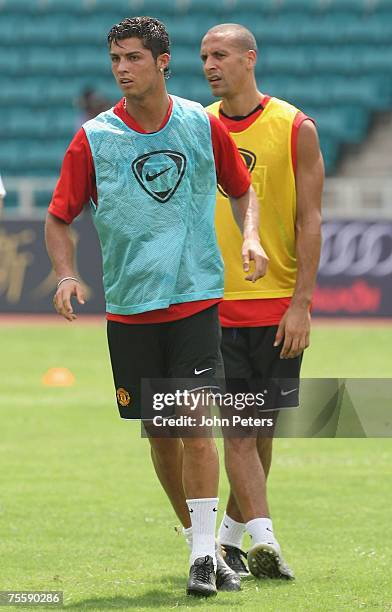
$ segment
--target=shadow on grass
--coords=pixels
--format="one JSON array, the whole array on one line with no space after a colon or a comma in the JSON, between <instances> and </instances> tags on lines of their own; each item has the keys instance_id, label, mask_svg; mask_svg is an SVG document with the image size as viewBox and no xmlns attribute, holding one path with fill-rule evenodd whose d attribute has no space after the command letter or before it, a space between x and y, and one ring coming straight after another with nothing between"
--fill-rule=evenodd
<instances>
[{"instance_id":1,"label":"shadow on grass","mask_svg":"<svg viewBox=\"0 0 392 612\"><path fill-rule=\"evenodd\" d=\"M134 609L170 609L180 607L188 608L206 605L210 602L215 606L221 606L223 610L228 608L228 601L226 596L229 596L232 604L244 603L243 596L249 595L257 590L268 587L273 590L289 587L296 583L290 581L270 580L260 581L248 578L242 581L242 590L238 593L218 593L218 597L204 598L190 597L185 594L186 582L183 577L171 576L165 578L160 584L161 588L151 589L141 594L126 596L121 595L113 597L101 597L85 599L74 603L66 604L63 609L70 610L77 610ZM172 593L174 588L176 592Z\"/></svg>"},{"instance_id":2,"label":"shadow on grass","mask_svg":"<svg viewBox=\"0 0 392 612\"><path fill-rule=\"evenodd\" d=\"M67 610L86 610L91 609L95 610L118 609L124 610L127 609L134 609L138 610L151 608L152 609L163 609L167 610L173 608L186 606L187 608L199 606L206 601L206 598L187 597L184 592L177 595L170 593L165 593L160 590L151 590L142 594L131 597L126 597L122 596L107 598L94 598L83 600L63 607ZM209 600L215 605L221 605L223 609L227 609L227 600L219 601L219 597L211 597Z\"/></svg>"},{"instance_id":3,"label":"shadow on grass","mask_svg":"<svg viewBox=\"0 0 392 612\"><path fill-rule=\"evenodd\" d=\"M166 576L156 583L156 587L134 595L130 594L129 596L120 595L113 597L100 597L81 600L77 602L67 604L63 607L67 610L85 610L124 609L166 609L186 606L189 607L194 607L207 602L207 598L197 598L187 596L185 592L186 586L186 577L179 577L177 574L172 576ZM227 601L221 601L216 597L211 597L209 600L227 609Z\"/></svg>"}]
</instances>

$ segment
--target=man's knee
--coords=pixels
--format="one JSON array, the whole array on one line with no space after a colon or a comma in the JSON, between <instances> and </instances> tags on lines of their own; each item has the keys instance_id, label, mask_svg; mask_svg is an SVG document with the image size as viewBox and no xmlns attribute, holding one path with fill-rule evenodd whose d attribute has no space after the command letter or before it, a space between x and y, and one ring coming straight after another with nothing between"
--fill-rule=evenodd
<instances>
[{"instance_id":1,"label":"man's knee","mask_svg":"<svg viewBox=\"0 0 392 612\"><path fill-rule=\"evenodd\" d=\"M272 451L273 439L272 437L265 437L259 436L257 439L257 443L258 449L262 452Z\"/></svg>"},{"instance_id":2,"label":"man's knee","mask_svg":"<svg viewBox=\"0 0 392 612\"><path fill-rule=\"evenodd\" d=\"M178 453L180 449L181 441L175 438L156 438L152 437L154 438L149 438L151 449L151 454L157 457L172 458L176 458Z\"/></svg>"},{"instance_id":3,"label":"man's knee","mask_svg":"<svg viewBox=\"0 0 392 612\"><path fill-rule=\"evenodd\" d=\"M249 437L239 438L229 437L224 440L225 455L240 455L247 454L256 450L257 446L257 439L254 437Z\"/></svg>"},{"instance_id":4,"label":"man's knee","mask_svg":"<svg viewBox=\"0 0 392 612\"><path fill-rule=\"evenodd\" d=\"M216 452L216 446L214 438L199 438L189 437L187 438L183 438L184 452L191 453L197 453L201 454L205 453Z\"/></svg>"}]
</instances>

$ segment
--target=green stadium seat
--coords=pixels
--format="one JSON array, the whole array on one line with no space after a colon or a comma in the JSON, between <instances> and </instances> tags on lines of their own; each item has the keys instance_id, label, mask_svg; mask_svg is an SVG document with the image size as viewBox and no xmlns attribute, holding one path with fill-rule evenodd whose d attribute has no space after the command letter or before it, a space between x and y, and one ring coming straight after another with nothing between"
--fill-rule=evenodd
<instances>
[{"instance_id":1,"label":"green stadium seat","mask_svg":"<svg viewBox=\"0 0 392 612\"><path fill-rule=\"evenodd\" d=\"M56 18L46 16L42 18L36 17L32 18L28 21L23 23L21 35L24 41L36 46L49 45L53 45L57 46L64 37L71 22L69 17L65 17L61 20Z\"/></svg>"},{"instance_id":2,"label":"green stadium seat","mask_svg":"<svg viewBox=\"0 0 392 612\"><path fill-rule=\"evenodd\" d=\"M368 9L369 5L368 0L324 0L323 4L324 6L324 10L329 13L334 12L346 12L348 11L352 13L362 13Z\"/></svg>"},{"instance_id":3,"label":"green stadium seat","mask_svg":"<svg viewBox=\"0 0 392 612\"><path fill-rule=\"evenodd\" d=\"M110 2L103 0L81 0L78 4L80 5L80 9L84 14L91 15L95 15L108 12L115 13L121 17L117 17L117 21L128 15L129 11L132 10L131 5L136 4L126 0L110 0ZM142 0L139 3L142 9L143 4ZM53 0L55 4L58 0ZM67 2L67 0L62 1Z\"/></svg>"},{"instance_id":4,"label":"green stadium seat","mask_svg":"<svg viewBox=\"0 0 392 612\"><path fill-rule=\"evenodd\" d=\"M295 40L295 36L293 33L293 24L279 19L273 19L265 18L254 22L253 25L251 19L247 20L243 19L238 21L243 25L251 29L255 36L256 40L261 47L264 44L277 44L281 45L290 44Z\"/></svg>"},{"instance_id":5,"label":"green stadium seat","mask_svg":"<svg viewBox=\"0 0 392 612\"><path fill-rule=\"evenodd\" d=\"M305 15L314 12L318 12L324 8L325 4L325 0L314 0L310 2L306 0L283 0L280 4L280 10L286 14L290 13L294 11Z\"/></svg>"},{"instance_id":6,"label":"green stadium seat","mask_svg":"<svg viewBox=\"0 0 392 612\"><path fill-rule=\"evenodd\" d=\"M359 143L363 138L367 127L366 112L361 117L362 121L354 120L354 121L344 113L336 111L337 112L319 113L319 117L316 114L317 124L320 131L337 141L341 141L345 143Z\"/></svg>"},{"instance_id":7,"label":"green stadium seat","mask_svg":"<svg viewBox=\"0 0 392 612\"><path fill-rule=\"evenodd\" d=\"M94 6L95 0L2 0L1 9L12 14L22 14L27 16L36 15L61 14L68 15L72 14L77 16L94 11ZM129 4L126 0L122 0L123 5ZM106 10L110 8L106 3ZM113 1L109 4L114 4Z\"/></svg>"},{"instance_id":8,"label":"green stadium seat","mask_svg":"<svg viewBox=\"0 0 392 612\"><path fill-rule=\"evenodd\" d=\"M0 164L1 172L3 177L10 174L17 175L24 175L29 166L25 161L24 154L24 142L21 143L16 140L2 138L2 144L0 148Z\"/></svg>"},{"instance_id":9,"label":"green stadium seat","mask_svg":"<svg viewBox=\"0 0 392 612\"><path fill-rule=\"evenodd\" d=\"M14 79L8 78L2 80L0 88L0 105L6 106L13 105L16 107L29 105L42 99L43 96L41 87L39 81L29 77L22 79Z\"/></svg>"},{"instance_id":10,"label":"green stadium seat","mask_svg":"<svg viewBox=\"0 0 392 612\"><path fill-rule=\"evenodd\" d=\"M25 61L19 56L23 55L19 52L15 52L10 54L0 53L0 74L1 74L7 77L11 77L17 75L25 73Z\"/></svg>"},{"instance_id":11,"label":"green stadium seat","mask_svg":"<svg viewBox=\"0 0 392 612\"><path fill-rule=\"evenodd\" d=\"M51 136L49 127L48 116L44 113L39 114L27 111L18 115L14 114L10 114L9 118L5 122L2 131L4 138L26 139L30 137L35 138L45 137L47 135Z\"/></svg>"},{"instance_id":12,"label":"green stadium seat","mask_svg":"<svg viewBox=\"0 0 392 612\"><path fill-rule=\"evenodd\" d=\"M37 2L33 0L4 0L1 4L1 12L8 14L17 14L28 15L36 10Z\"/></svg>"},{"instance_id":13,"label":"green stadium seat","mask_svg":"<svg viewBox=\"0 0 392 612\"><path fill-rule=\"evenodd\" d=\"M392 66L392 0L232 0L213 3L208 0L57 0L0 0L0 110L2 117L0 166L4 174L18 174L23 166L23 173L30 175L56 174L66 145L75 131L78 113L73 104L84 87L92 85L109 99L118 100L121 95L112 78L106 51L106 35L111 26L126 16L137 14L151 14L165 21L172 38L172 76L168 82L169 92L208 104L213 98L203 77L199 51L201 37L212 26L223 21L242 23L255 33L260 49L257 75L264 91L290 101L316 118L329 172L338 158L340 143L360 142L365 136L372 112L392 107L392 81L389 77Z\"/></svg>"},{"instance_id":14,"label":"green stadium seat","mask_svg":"<svg viewBox=\"0 0 392 612\"><path fill-rule=\"evenodd\" d=\"M320 132L320 146L324 159L326 170L329 174L336 165L338 159L339 153L338 141L335 139L330 137L326 134Z\"/></svg>"},{"instance_id":15,"label":"green stadium seat","mask_svg":"<svg viewBox=\"0 0 392 612\"><path fill-rule=\"evenodd\" d=\"M392 72L392 46L380 46L377 48L368 48L366 52L361 57L361 67L363 72L378 72L383 74Z\"/></svg>"},{"instance_id":16,"label":"green stadium seat","mask_svg":"<svg viewBox=\"0 0 392 612\"><path fill-rule=\"evenodd\" d=\"M84 44L87 49L92 45L96 46L100 45L102 49L106 47L106 35L110 28L115 22L111 20L107 20L104 24L103 20L95 16L90 19L85 19L73 20L69 25L67 32L67 37L66 42L70 45L76 45Z\"/></svg>"},{"instance_id":17,"label":"green stadium seat","mask_svg":"<svg viewBox=\"0 0 392 612\"><path fill-rule=\"evenodd\" d=\"M343 73L352 74L360 72L359 57L357 52L351 47L341 48L338 56L334 51L334 48L329 46L324 46L322 47L313 47L312 56L310 62L311 68L313 72L318 74L323 73Z\"/></svg>"},{"instance_id":18,"label":"green stadium seat","mask_svg":"<svg viewBox=\"0 0 392 612\"><path fill-rule=\"evenodd\" d=\"M71 73L75 75L89 73L93 76L103 76L111 74L110 59L108 54L106 48L101 49L87 48L76 48L75 54L71 62ZM69 71L65 71L67 74Z\"/></svg>"},{"instance_id":19,"label":"green stadium seat","mask_svg":"<svg viewBox=\"0 0 392 612\"><path fill-rule=\"evenodd\" d=\"M263 0L263 2L256 0L239 0L236 8L237 12L242 11L244 15L247 13L251 14L256 12L263 16L275 16L282 12L285 8L283 0ZM299 0L303 4L307 0Z\"/></svg>"},{"instance_id":20,"label":"green stadium seat","mask_svg":"<svg viewBox=\"0 0 392 612\"><path fill-rule=\"evenodd\" d=\"M165 2L161 2L160 0L143 0L140 4L136 2L132 10L125 13L130 16L135 15L149 15L163 20L176 15L185 15L189 13L190 9L190 1L186 0L165 0Z\"/></svg>"},{"instance_id":21,"label":"green stadium seat","mask_svg":"<svg viewBox=\"0 0 392 612\"><path fill-rule=\"evenodd\" d=\"M392 16L392 0L374 0L373 6L374 10L380 13L385 11L386 12L390 12Z\"/></svg>"},{"instance_id":22,"label":"green stadium seat","mask_svg":"<svg viewBox=\"0 0 392 612\"><path fill-rule=\"evenodd\" d=\"M16 114L9 110L2 113L3 122L2 131L2 138L7 139L15 139L20 140L45 138L51 140L54 134L57 137L70 138L76 129L77 123L77 114L76 109L66 106L59 109L49 117L45 109L34 111L27 110L18 114Z\"/></svg>"},{"instance_id":23,"label":"green stadium seat","mask_svg":"<svg viewBox=\"0 0 392 612\"><path fill-rule=\"evenodd\" d=\"M65 139L53 141L49 143L46 142L44 147L41 140L21 141L19 159L23 164L27 165L32 169L46 168L47 170L51 170L53 174L58 174L60 169L62 160L70 140L66 137Z\"/></svg>"},{"instance_id":24,"label":"green stadium seat","mask_svg":"<svg viewBox=\"0 0 392 612\"><path fill-rule=\"evenodd\" d=\"M80 1L78 2L74 0L45 0L37 3L38 7L35 12L39 12L52 15L52 14L77 15L83 13L85 8L86 2Z\"/></svg>"},{"instance_id":25,"label":"green stadium seat","mask_svg":"<svg viewBox=\"0 0 392 612\"><path fill-rule=\"evenodd\" d=\"M226 16L232 12L238 5L241 6L241 3L236 0L222 0L219 2L211 2L211 0L191 0L188 2L177 2L178 6L188 6L188 14L194 15L196 16L200 14L205 15L209 15Z\"/></svg>"},{"instance_id":26,"label":"green stadium seat","mask_svg":"<svg viewBox=\"0 0 392 612\"><path fill-rule=\"evenodd\" d=\"M186 45L194 49L198 53L201 40L207 30L217 24L217 20L215 17L208 15L204 19L200 17L196 18L187 16L174 18L168 23L173 49L174 50L177 44Z\"/></svg>"},{"instance_id":27,"label":"green stadium seat","mask_svg":"<svg viewBox=\"0 0 392 612\"><path fill-rule=\"evenodd\" d=\"M173 73L184 73L193 72L200 73L202 69L202 65L197 49L182 47L177 46L173 51L172 59L170 64L171 70Z\"/></svg>"},{"instance_id":28,"label":"green stadium seat","mask_svg":"<svg viewBox=\"0 0 392 612\"><path fill-rule=\"evenodd\" d=\"M261 74L272 74L283 73L289 75L295 73L304 74L308 74L311 63L311 59L308 52L305 48L287 47L285 46L279 47L275 45L261 49L258 71Z\"/></svg>"}]
</instances>

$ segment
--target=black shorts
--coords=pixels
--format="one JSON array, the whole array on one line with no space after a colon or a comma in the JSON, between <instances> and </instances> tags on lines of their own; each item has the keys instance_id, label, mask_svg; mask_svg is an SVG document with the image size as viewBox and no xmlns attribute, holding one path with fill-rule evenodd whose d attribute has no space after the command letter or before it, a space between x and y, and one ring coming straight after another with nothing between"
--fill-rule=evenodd
<instances>
[{"instance_id":1,"label":"black shorts","mask_svg":"<svg viewBox=\"0 0 392 612\"><path fill-rule=\"evenodd\" d=\"M299 380L302 355L295 358L285 359L280 359L281 346L273 347L278 326L223 328L221 345L225 371L227 391L232 394L241 393L261 393L265 396L262 410L275 410L299 406Z\"/></svg>"},{"instance_id":2,"label":"black shorts","mask_svg":"<svg viewBox=\"0 0 392 612\"><path fill-rule=\"evenodd\" d=\"M189 317L171 322L151 324L125 324L109 320L107 326L108 341L118 407L121 417L127 419L137 419L150 420L154 414L149 395L153 392L191 391L207 388L220 390L224 375L223 364L220 350L221 332L218 316L218 306L215 305ZM176 411L174 406L170 411L165 408L165 417Z\"/></svg>"}]
</instances>

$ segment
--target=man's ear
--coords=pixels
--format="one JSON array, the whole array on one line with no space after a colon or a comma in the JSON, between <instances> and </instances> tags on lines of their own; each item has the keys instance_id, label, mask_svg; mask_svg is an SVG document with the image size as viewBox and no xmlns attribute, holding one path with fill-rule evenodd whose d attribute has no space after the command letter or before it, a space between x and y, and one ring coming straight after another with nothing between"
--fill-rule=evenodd
<instances>
[{"instance_id":1,"label":"man's ear","mask_svg":"<svg viewBox=\"0 0 392 612\"><path fill-rule=\"evenodd\" d=\"M164 72L166 68L170 67L169 66L170 58L170 54L166 53L162 54L158 57L158 67L161 72Z\"/></svg>"},{"instance_id":2,"label":"man's ear","mask_svg":"<svg viewBox=\"0 0 392 612\"><path fill-rule=\"evenodd\" d=\"M252 69L255 67L257 60L257 55L256 51L252 50L248 50L247 53L247 64L248 68Z\"/></svg>"}]
</instances>

